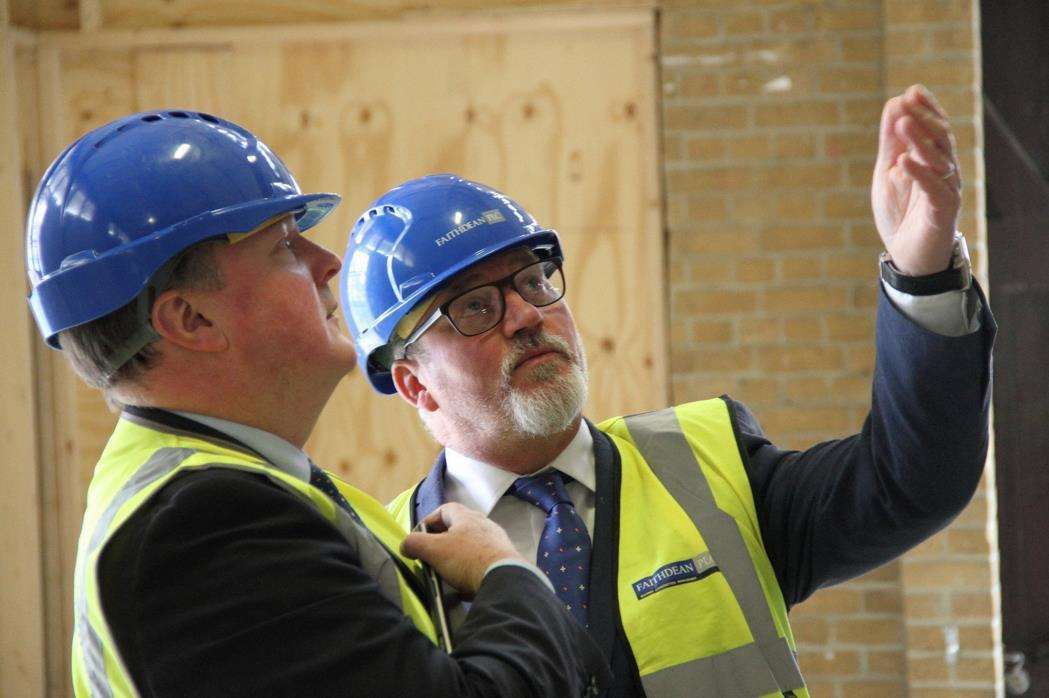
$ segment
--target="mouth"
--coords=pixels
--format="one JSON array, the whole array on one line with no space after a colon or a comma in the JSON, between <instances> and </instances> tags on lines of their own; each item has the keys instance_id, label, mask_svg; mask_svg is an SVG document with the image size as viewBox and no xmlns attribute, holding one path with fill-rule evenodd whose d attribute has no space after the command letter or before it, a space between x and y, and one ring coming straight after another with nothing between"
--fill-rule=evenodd
<instances>
[{"instance_id":1,"label":"mouth","mask_svg":"<svg viewBox=\"0 0 1049 698\"><path fill-rule=\"evenodd\" d=\"M568 358L560 351L553 348L542 348L527 352L518 360L514 366L515 370L521 368L526 367L540 363L551 357L555 357Z\"/></svg>"}]
</instances>

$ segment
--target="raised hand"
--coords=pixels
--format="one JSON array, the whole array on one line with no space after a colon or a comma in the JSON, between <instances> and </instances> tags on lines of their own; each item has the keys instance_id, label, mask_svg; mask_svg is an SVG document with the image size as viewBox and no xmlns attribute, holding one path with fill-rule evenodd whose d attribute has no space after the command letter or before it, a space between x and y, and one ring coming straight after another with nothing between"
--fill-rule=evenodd
<instances>
[{"instance_id":1,"label":"raised hand","mask_svg":"<svg viewBox=\"0 0 1049 698\"><path fill-rule=\"evenodd\" d=\"M871 199L877 229L896 268L907 275L921 276L945 271L950 263L953 239L961 204L961 179L956 156L956 143L945 113L929 90L920 85L912 85L901 95L888 100L882 113L878 156L873 175Z\"/></svg>"}]
</instances>

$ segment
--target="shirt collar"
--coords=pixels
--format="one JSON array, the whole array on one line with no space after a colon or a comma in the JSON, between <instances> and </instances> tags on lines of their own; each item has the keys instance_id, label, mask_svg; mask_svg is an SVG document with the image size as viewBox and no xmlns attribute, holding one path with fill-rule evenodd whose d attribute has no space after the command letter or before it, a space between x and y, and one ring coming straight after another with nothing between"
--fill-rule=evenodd
<instances>
[{"instance_id":1,"label":"shirt collar","mask_svg":"<svg viewBox=\"0 0 1049 698\"><path fill-rule=\"evenodd\" d=\"M310 460L304 452L285 440L269 432L220 418L188 412L169 410L174 413L212 428L234 438L258 453L277 468L307 482L310 480Z\"/></svg>"},{"instance_id":2,"label":"shirt collar","mask_svg":"<svg viewBox=\"0 0 1049 698\"><path fill-rule=\"evenodd\" d=\"M460 490L468 494L471 501L467 503L487 516L516 479L520 476L446 447L447 477L452 479ZM595 491L595 461L593 451L593 439L585 420L581 420L577 432L566 448L550 463L535 474L554 468L571 477L592 492Z\"/></svg>"}]
</instances>

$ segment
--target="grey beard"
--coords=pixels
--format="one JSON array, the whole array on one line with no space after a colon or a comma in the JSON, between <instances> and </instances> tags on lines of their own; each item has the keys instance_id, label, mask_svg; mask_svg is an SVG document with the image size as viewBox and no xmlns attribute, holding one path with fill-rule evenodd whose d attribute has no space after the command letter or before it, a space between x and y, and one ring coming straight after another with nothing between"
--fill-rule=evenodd
<instances>
[{"instance_id":1,"label":"grey beard","mask_svg":"<svg viewBox=\"0 0 1049 698\"><path fill-rule=\"evenodd\" d=\"M502 366L503 385L501 408L512 430L536 436L544 436L565 431L580 414L587 398L586 358L581 349L578 355L560 338L543 332L520 341L513 351L505 359ZM532 377L542 382L529 393L512 388L510 381L514 365L527 350L539 346L555 348L569 358L570 370L565 374L558 365L542 364L532 369Z\"/></svg>"}]
</instances>

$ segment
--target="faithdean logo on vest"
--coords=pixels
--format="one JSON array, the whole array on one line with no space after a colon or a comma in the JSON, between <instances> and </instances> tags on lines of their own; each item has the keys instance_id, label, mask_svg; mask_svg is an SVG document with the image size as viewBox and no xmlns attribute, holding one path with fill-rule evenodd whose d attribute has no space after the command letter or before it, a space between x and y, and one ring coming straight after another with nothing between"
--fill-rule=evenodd
<instances>
[{"instance_id":1,"label":"faithdean logo on vest","mask_svg":"<svg viewBox=\"0 0 1049 698\"><path fill-rule=\"evenodd\" d=\"M709 552L702 552L694 558L674 562L661 566L651 576L640 579L632 584L636 597L640 600L665 588L702 579L720 570Z\"/></svg>"}]
</instances>

